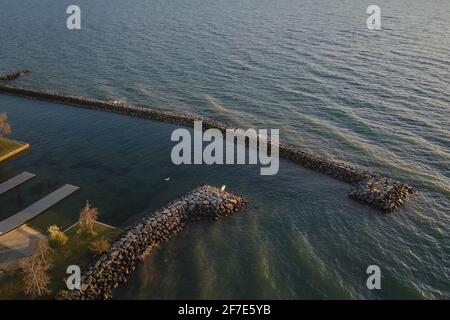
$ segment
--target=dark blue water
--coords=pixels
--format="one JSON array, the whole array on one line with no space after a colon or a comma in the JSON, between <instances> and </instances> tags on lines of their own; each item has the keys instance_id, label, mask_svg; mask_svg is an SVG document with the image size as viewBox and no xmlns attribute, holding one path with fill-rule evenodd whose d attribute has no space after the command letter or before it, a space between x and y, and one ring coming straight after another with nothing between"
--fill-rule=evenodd
<instances>
[{"instance_id":1,"label":"dark blue water","mask_svg":"<svg viewBox=\"0 0 450 320\"><path fill-rule=\"evenodd\" d=\"M65 11L71 1L18 1L3 3L0 12L0 70L31 69L34 74L16 83L108 99L123 100L166 109L193 111L243 127L280 128L281 139L393 176L416 186L421 192L397 213L387 216L347 198L348 185L282 160L278 176L262 177L255 166L176 167L170 163L170 135L175 126L71 107L0 95L0 112L7 111L14 131L11 137L31 142L31 152L0 167L1 181L25 170L37 173L37 178L0 199L0 218L4 218L67 182L81 186L81 190L32 222L39 229L50 223L70 225L87 198L102 211L101 220L123 227L200 183L223 185L250 198L250 208L233 218L218 223L193 225L146 259L116 297L130 298L450 298L450 137L450 108L449 3L445 1L378 1L382 11L382 31L367 31L366 22L368 1L211 1L77 0L82 12L82 31L66 30ZM370 291L365 287L366 267L374 263L382 267L382 291Z\"/></svg>"}]
</instances>

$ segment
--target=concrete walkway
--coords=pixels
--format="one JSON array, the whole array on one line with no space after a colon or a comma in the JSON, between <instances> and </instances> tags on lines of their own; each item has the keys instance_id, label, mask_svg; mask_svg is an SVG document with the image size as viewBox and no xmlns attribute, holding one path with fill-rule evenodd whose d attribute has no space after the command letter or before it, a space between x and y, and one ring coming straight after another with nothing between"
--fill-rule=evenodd
<instances>
[{"instance_id":1,"label":"concrete walkway","mask_svg":"<svg viewBox=\"0 0 450 320\"><path fill-rule=\"evenodd\" d=\"M34 177L36 175L28 172L24 172L0 184L0 195L7 192L12 189L29 180Z\"/></svg>"},{"instance_id":2,"label":"concrete walkway","mask_svg":"<svg viewBox=\"0 0 450 320\"><path fill-rule=\"evenodd\" d=\"M65 185L22 211L0 222L0 235L4 234L20 226L48 209L71 194L79 189L79 187L71 185Z\"/></svg>"},{"instance_id":3,"label":"concrete walkway","mask_svg":"<svg viewBox=\"0 0 450 320\"><path fill-rule=\"evenodd\" d=\"M12 231L0 236L0 269L6 271L13 270L18 267L18 262L24 257L31 255L35 250L38 241L46 238L44 235L26 225L22 225Z\"/></svg>"}]
</instances>

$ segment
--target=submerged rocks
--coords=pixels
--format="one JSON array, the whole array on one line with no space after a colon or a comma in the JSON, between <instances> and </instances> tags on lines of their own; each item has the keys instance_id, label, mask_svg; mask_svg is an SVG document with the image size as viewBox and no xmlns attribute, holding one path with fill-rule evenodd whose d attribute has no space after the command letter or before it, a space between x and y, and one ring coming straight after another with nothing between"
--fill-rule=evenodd
<instances>
[{"instance_id":1,"label":"submerged rocks","mask_svg":"<svg viewBox=\"0 0 450 320\"><path fill-rule=\"evenodd\" d=\"M279 144L280 156L303 166L326 174L343 181L353 184L353 188L350 194L351 198L368 204L385 211L391 211L397 208L407 200L409 194L414 193L414 189L408 185L341 161L333 159L291 145ZM216 128L225 133L226 129L234 129L226 124L194 114L186 113L177 113L142 107L119 101L110 101L60 94L50 91L23 88L0 84L0 92L70 104L87 108L119 113L131 116L146 118L159 121L193 127L195 121L202 121L202 129ZM375 191L370 191L373 184ZM187 209L192 210L190 204Z\"/></svg>"},{"instance_id":2,"label":"submerged rocks","mask_svg":"<svg viewBox=\"0 0 450 320\"><path fill-rule=\"evenodd\" d=\"M156 212L152 215L129 227L122 238L114 243L108 251L97 259L88 269L79 290L69 292L69 299L111 299L113 290L126 281L128 276L151 249L169 238L184 228L186 224L192 221L207 220L215 220L233 214L246 204L246 200L236 195L208 185L205 185L195 189L181 198L170 203L163 209Z\"/></svg>"}]
</instances>

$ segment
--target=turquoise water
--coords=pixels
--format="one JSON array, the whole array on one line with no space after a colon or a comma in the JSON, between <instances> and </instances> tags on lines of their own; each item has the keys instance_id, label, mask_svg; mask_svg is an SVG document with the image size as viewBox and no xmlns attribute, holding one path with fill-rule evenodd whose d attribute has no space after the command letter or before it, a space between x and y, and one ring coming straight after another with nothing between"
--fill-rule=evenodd
<instances>
[{"instance_id":1,"label":"turquoise water","mask_svg":"<svg viewBox=\"0 0 450 320\"><path fill-rule=\"evenodd\" d=\"M115 295L119 298L376 298L450 298L450 240L449 236L450 176L450 110L449 3L445 1L378 1L382 11L382 32L369 32L365 24L368 1L237 1L215 2L203 0L185 1L77 1L82 11L82 31L70 31L65 28L65 9L72 1L16 1L3 4L0 13L0 73L15 69L31 69L33 74L15 83L108 99L123 100L166 109L192 111L242 127L280 128L281 139L393 176L416 186L421 192L394 215L384 216L377 211L348 199L349 185L282 160L278 176L261 177L256 166L175 166L170 163L170 135L175 126L44 102L0 95L0 112L7 111L14 131L10 137L30 142L30 152L0 167L0 181L26 170L37 174L36 178L0 198L0 219L6 217L68 182L82 189L32 222L38 228L55 221L63 227L72 224L86 198L100 208L102 221L120 226L127 225L201 183L223 185L250 198L247 210L225 221L192 225L149 257ZM373 263L382 267L382 290L372 292L365 287L365 268Z\"/></svg>"}]
</instances>

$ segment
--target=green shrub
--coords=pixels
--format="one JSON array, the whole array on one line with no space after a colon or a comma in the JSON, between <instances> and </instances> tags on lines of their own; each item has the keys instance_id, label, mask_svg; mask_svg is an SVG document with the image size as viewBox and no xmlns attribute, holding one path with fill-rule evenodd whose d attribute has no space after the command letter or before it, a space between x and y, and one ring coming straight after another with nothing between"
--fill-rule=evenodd
<instances>
[{"instance_id":1,"label":"green shrub","mask_svg":"<svg viewBox=\"0 0 450 320\"><path fill-rule=\"evenodd\" d=\"M90 250L95 253L98 254L105 252L109 249L110 245L110 244L106 239L102 238L103 239L96 240L91 243L89 247Z\"/></svg>"},{"instance_id":2,"label":"green shrub","mask_svg":"<svg viewBox=\"0 0 450 320\"><path fill-rule=\"evenodd\" d=\"M68 238L56 225L53 225L48 228L49 236L49 244L54 247L61 247L67 244Z\"/></svg>"}]
</instances>

